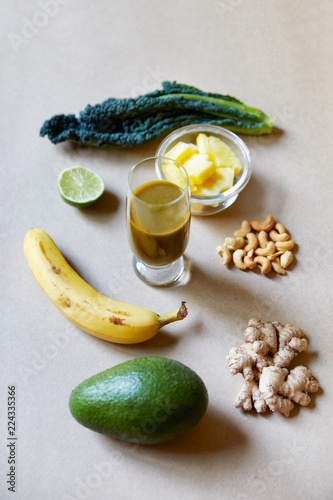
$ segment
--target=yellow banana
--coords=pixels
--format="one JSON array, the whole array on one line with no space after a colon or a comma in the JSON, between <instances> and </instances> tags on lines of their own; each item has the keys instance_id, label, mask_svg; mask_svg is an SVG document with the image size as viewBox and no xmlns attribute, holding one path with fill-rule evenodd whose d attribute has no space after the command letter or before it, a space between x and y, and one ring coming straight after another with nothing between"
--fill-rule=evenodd
<instances>
[{"instance_id":1,"label":"yellow banana","mask_svg":"<svg viewBox=\"0 0 333 500\"><path fill-rule=\"evenodd\" d=\"M169 323L183 319L188 314L184 301L179 309L170 313L159 315L146 309L114 300L99 293L83 280L71 267L65 259L51 238L43 231L33 227L27 233L24 240L24 253L32 274L43 291L63 315L83 330L97 337L111 342L127 344L139 343L147 340L154 336L161 328Z\"/></svg>"}]
</instances>

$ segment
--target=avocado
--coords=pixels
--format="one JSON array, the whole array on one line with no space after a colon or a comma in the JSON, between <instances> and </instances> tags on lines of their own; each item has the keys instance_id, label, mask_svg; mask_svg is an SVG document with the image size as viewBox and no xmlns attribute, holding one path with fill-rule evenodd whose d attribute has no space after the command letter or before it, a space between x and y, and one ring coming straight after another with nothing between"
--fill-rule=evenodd
<instances>
[{"instance_id":1,"label":"avocado","mask_svg":"<svg viewBox=\"0 0 333 500\"><path fill-rule=\"evenodd\" d=\"M72 415L82 425L92 430L116 439L143 444L152 444L161 443L174 438L199 422L207 409L208 401L208 396L206 388L200 377L191 369L178 361L162 357L141 357L122 363L86 379L73 390L69 402L69 407Z\"/></svg>"}]
</instances>

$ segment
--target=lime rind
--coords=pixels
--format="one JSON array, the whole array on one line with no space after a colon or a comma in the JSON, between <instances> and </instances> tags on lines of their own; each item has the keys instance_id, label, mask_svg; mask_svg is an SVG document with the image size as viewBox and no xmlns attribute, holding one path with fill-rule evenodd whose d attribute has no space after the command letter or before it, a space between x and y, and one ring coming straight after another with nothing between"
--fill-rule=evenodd
<instances>
[{"instance_id":1,"label":"lime rind","mask_svg":"<svg viewBox=\"0 0 333 500\"><path fill-rule=\"evenodd\" d=\"M58 190L63 200L70 205L81 208L90 206L98 200L102 195L105 189L103 180L100 175L90 168L78 165L62 170L59 175L57 184Z\"/></svg>"}]
</instances>

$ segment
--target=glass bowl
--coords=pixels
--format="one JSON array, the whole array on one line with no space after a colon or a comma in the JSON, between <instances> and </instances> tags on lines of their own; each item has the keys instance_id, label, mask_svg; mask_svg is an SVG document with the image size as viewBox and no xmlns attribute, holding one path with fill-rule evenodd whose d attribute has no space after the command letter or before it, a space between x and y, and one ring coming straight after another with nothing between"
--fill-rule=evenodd
<instances>
[{"instance_id":1,"label":"glass bowl","mask_svg":"<svg viewBox=\"0 0 333 500\"><path fill-rule=\"evenodd\" d=\"M229 146L241 162L242 169L234 181L234 185L229 189L219 194L212 196L196 196L191 193L191 213L194 215L211 215L219 212L229 207L237 198L239 194L245 187L249 181L252 173L250 159L249 150L243 141L234 133L222 127L208 124L195 124L183 127L177 129L168 135L162 142L156 152L156 156L168 157L168 151L179 141L190 143L195 143L198 133L204 133L215 136L220 139ZM157 166L160 175L163 179L164 175L161 162Z\"/></svg>"}]
</instances>

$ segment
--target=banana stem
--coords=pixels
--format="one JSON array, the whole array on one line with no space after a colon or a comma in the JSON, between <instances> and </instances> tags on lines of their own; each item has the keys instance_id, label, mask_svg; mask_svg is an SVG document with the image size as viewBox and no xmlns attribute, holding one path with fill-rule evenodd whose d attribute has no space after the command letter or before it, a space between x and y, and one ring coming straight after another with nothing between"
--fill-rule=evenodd
<instances>
[{"instance_id":1,"label":"banana stem","mask_svg":"<svg viewBox=\"0 0 333 500\"><path fill-rule=\"evenodd\" d=\"M185 301L182 301L181 306L180 308L174 311L160 315L159 316L159 322L160 328L161 328L166 325L175 321L181 320L185 318L187 316L188 312L185 303L186 305Z\"/></svg>"}]
</instances>

